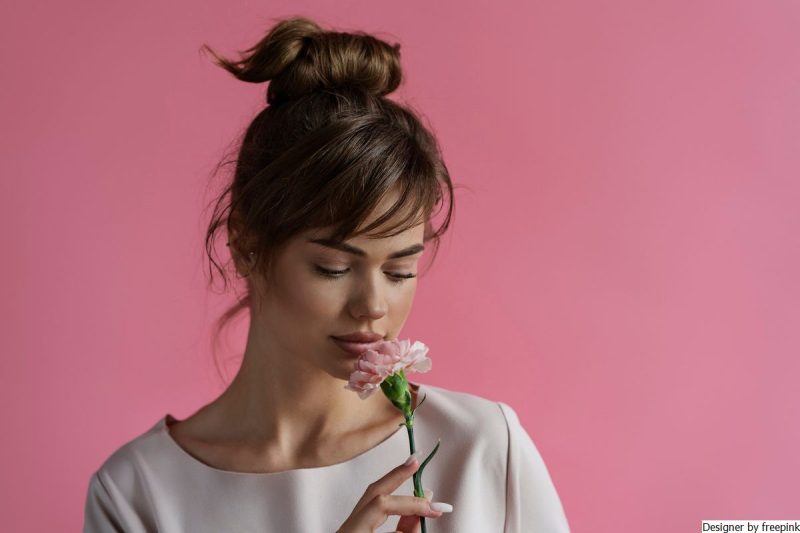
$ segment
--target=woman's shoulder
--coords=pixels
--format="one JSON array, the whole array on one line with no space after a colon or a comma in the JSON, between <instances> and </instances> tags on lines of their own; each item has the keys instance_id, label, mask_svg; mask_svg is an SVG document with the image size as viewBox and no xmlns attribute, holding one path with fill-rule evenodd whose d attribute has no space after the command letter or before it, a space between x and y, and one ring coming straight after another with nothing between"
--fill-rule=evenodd
<instances>
[{"instance_id":1,"label":"woman's shoulder","mask_svg":"<svg viewBox=\"0 0 800 533\"><path fill-rule=\"evenodd\" d=\"M507 443L508 435L508 422L505 408L512 409L504 403L469 392L424 384L421 388L421 395L420 402L426 395L430 400L430 404L418 405L418 415L432 426L451 435L461 435L465 438L489 440L503 448Z\"/></svg>"},{"instance_id":2,"label":"woman's shoulder","mask_svg":"<svg viewBox=\"0 0 800 533\"><path fill-rule=\"evenodd\" d=\"M153 483L161 484L160 480L171 476L170 469L177 463L170 455L169 443L164 437L166 417L162 417L147 429L115 448L101 463L95 472L90 477L87 490L84 514L84 531L105 531L109 530L142 531L156 531L156 525L153 521Z\"/></svg>"},{"instance_id":3,"label":"woman's shoulder","mask_svg":"<svg viewBox=\"0 0 800 533\"><path fill-rule=\"evenodd\" d=\"M119 445L102 461L94 474L102 482L113 480L115 485L134 483L137 473L141 471L145 463L151 464L166 459L168 449L163 434L165 430L165 417L161 417L147 429Z\"/></svg>"}]
</instances>

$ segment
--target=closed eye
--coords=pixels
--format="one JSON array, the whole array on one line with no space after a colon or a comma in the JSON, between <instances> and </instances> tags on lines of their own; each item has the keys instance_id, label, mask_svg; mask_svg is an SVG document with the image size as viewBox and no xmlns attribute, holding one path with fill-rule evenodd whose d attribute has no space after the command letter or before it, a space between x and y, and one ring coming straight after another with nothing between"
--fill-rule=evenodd
<instances>
[{"instance_id":1,"label":"closed eye","mask_svg":"<svg viewBox=\"0 0 800 533\"><path fill-rule=\"evenodd\" d=\"M319 266L320 265L314 265L315 269L321 276L331 280L343 277L350 269L340 270L329 270ZM410 279L417 277L415 274L395 273L386 273L393 283L402 283Z\"/></svg>"}]
</instances>

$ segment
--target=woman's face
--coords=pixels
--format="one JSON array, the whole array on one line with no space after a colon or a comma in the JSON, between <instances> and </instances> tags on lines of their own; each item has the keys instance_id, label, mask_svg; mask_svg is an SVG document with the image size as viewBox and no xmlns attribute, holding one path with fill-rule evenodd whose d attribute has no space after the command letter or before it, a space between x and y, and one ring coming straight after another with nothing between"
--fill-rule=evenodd
<instances>
[{"instance_id":1,"label":"woman's face","mask_svg":"<svg viewBox=\"0 0 800 533\"><path fill-rule=\"evenodd\" d=\"M326 242L327 233L325 229L311 230L292 239L274 260L273 281L264 288L258 287L261 297L261 306L253 320L259 320L271 347L291 357L298 357L338 378L347 380L352 371L356 356L342 349L331 337L357 332L374 332L386 339L396 339L410 312L417 285L418 266L422 252L424 225L421 223L395 236L376 239L361 235L341 243Z\"/></svg>"}]
</instances>

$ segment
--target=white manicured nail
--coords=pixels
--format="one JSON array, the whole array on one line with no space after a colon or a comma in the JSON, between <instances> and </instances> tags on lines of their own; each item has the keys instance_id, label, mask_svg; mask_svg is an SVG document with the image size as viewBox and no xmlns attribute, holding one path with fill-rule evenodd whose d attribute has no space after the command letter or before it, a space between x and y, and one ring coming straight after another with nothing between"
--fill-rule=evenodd
<instances>
[{"instance_id":1,"label":"white manicured nail","mask_svg":"<svg viewBox=\"0 0 800 533\"><path fill-rule=\"evenodd\" d=\"M431 509L435 511L446 512L450 512L453 510L453 506L450 504L442 502L432 502L430 505Z\"/></svg>"},{"instance_id":2,"label":"white manicured nail","mask_svg":"<svg viewBox=\"0 0 800 533\"><path fill-rule=\"evenodd\" d=\"M426 499L431 500L433 496L433 491L429 489L425 489L424 491L424 495Z\"/></svg>"},{"instance_id":3,"label":"white manicured nail","mask_svg":"<svg viewBox=\"0 0 800 533\"><path fill-rule=\"evenodd\" d=\"M418 458L419 452L420 451L417 451L410 455L406 461L405 460L404 466L407 466L411 464L414 460Z\"/></svg>"}]
</instances>

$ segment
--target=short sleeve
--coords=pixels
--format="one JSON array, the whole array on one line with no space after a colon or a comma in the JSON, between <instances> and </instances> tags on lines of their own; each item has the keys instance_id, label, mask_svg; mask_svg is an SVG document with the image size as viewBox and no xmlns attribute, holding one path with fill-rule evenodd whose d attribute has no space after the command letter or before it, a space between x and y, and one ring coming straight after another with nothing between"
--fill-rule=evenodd
<instances>
[{"instance_id":1,"label":"short sleeve","mask_svg":"<svg viewBox=\"0 0 800 533\"><path fill-rule=\"evenodd\" d=\"M108 490L101 480L97 472L95 472L90 479L85 505L83 533L124 533L120 517Z\"/></svg>"},{"instance_id":2,"label":"short sleeve","mask_svg":"<svg viewBox=\"0 0 800 533\"><path fill-rule=\"evenodd\" d=\"M497 402L505 417L508 429L507 476L506 483L506 518L504 533L569 533L569 526L561 502L543 459L531 438L521 424L515 411L508 405L502 402Z\"/></svg>"}]
</instances>

